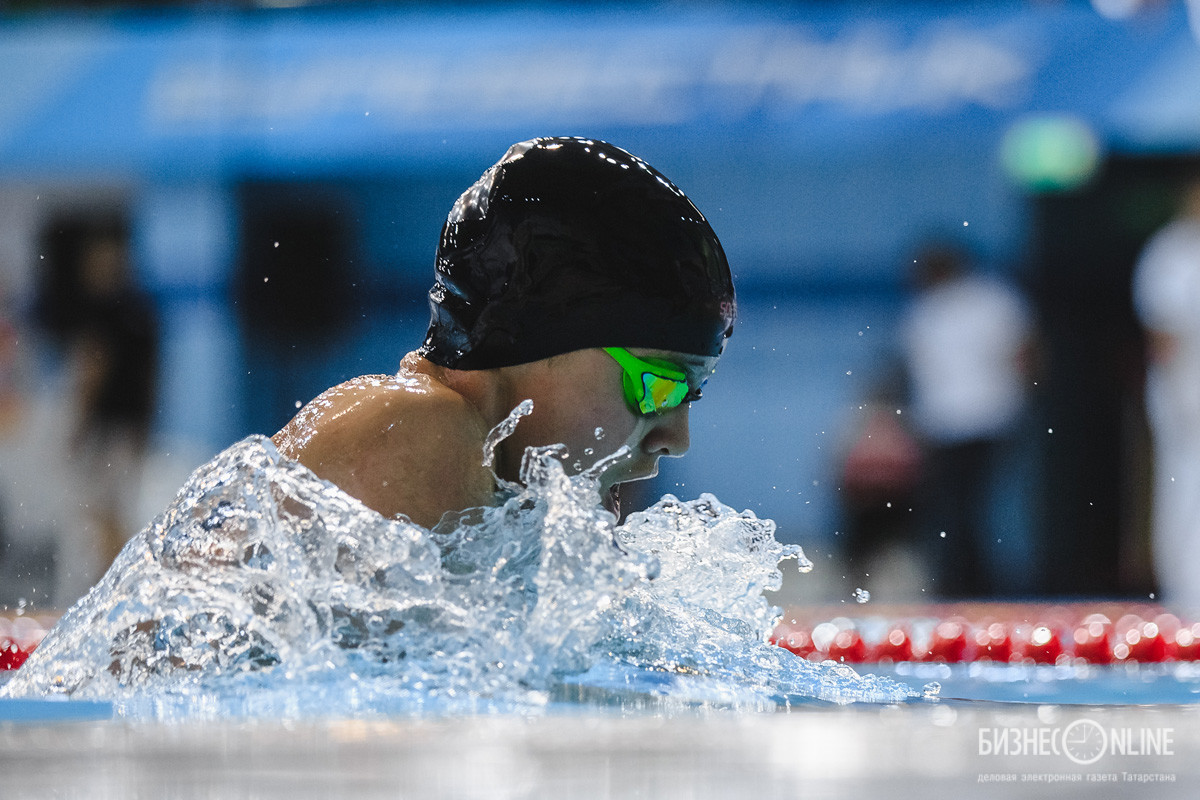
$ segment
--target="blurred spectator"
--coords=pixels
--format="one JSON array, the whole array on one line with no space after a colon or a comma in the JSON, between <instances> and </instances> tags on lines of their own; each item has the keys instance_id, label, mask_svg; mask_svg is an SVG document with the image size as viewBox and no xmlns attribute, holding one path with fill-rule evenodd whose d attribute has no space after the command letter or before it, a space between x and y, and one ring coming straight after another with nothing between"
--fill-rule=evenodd
<instances>
[{"instance_id":1,"label":"blurred spectator","mask_svg":"<svg viewBox=\"0 0 1200 800\"><path fill-rule=\"evenodd\" d=\"M137 497L155 397L157 365L157 320L148 299L131 284L125 240L116 235L105 233L85 242L81 252L79 274L82 293L82 315L71 351L78 415L72 442L78 461L80 479L87 496L89 514L98 535L102 570L106 568L141 522L127 518L127 510Z\"/></svg>"},{"instance_id":2,"label":"blurred spectator","mask_svg":"<svg viewBox=\"0 0 1200 800\"><path fill-rule=\"evenodd\" d=\"M1005 551L1002 532L992 529L1000 473L997 467L1026 407L1033 332L1030 312L1018 291L997 279L983 276L970 269L966 255L954 246L933 245L920 252L914 264L915 295L908 310L903 336L912 394L912 424L923 445L925 463L919 511L922 521L921 537L930 550L934 593L946 598L1009 595L1026 591L1029 587L1010 585L1012 570L1002 562L1025 554Z\"/></svg>"},{"instance_id":3,"label":"blurred spectator","mask_svg":"<svg viewBox=\"0 0 1200 800\"><path fill-rule=\"evenodd\" d=\"M1149 240L1134 271L1134 305L1147 336L1148 361L1146 405L1154 446L1154 482L1152 531L1156 577L1165 602L1187 609L1200 609L1200 582L1196 578L1196 569L1200 564L1200 176L1186 187L1178 216Z\"/></svg>"},{"instance_id":4,"label":"blurred spectator","mask_svg":"<svg viewBox=\"0 0 1200 800\"><path fill-rule=\"evenodd\" d=\"M0 436L5 435L18 424L22 405L19 387L18 369L19 365L19 340L18 329L6 286L0 276Z\"/></svg>"},{"instance_id":5,"label":"blurred spectator","mask_svg":"<svg viewBox=\"0 0 1200 800\"><path fill-rule=\"evenodd\" d=\"M77 520L73 515L69 492L62 479L63 405L42 391L42 376L38 364L37 345L25 315L28 306L14 293L9 295L6 280L8 265L0 262L0 609L22 605L45 608L52 600L55 544L59 531Z\"/></svg>"},{"instance_id":6,"label":"blurred spectator","mask_svg":"<svg viewBox=\"0 0 1200 800\"><path fill-rule=\"evenodd\" d=\"M0 441L4 440L19 423L22 403L18 375L19 338L16 323L10 305L7 288L0 275ZM8 549L7 517L5 505L10 500L0 491L0 560L4 560Z\"/></svg>"},{"instance_id":7,"label":"blurred spectator","mask_svg":"<svg viewBox=\"0 0 1200 800\"><path fill-rule=\"evenodd\" d=\"M157 319L150 300L132 284L125 224L118 220L70 217L50 223L42 246L48 257L42 278L37 316L57 343L68 368L67 391L72 419L67 446L71 465L72 487L85 521L81 530L63 529L59 547L58 592L68 598L74 588L85 588L96 580L144 520L132 519L138 500L157 384L158 340Z\"/></svg>"},{"instance_id":8,"label":"blurred spectator","mask_svg":"<svg viewBox=\"0 0 1200 800\"><path fill-rule=\"evenodd\" d=\"M847 449L841 463L841 490L839 494L844 518L844 555L856 575L870 576L869 588L878 599L892 602L916 598L887 597L887 593L916 594L902 591L890 573L901 572L910 579L920 572L920 565L913 563L915 536L913 511L922 467L922 456L919 444L907 425L907 418L902 414L906 394L902 370L890 370L858 411ZM880 584L885 586L884 593L879 593Z\"/></svg>"}]
</instances>

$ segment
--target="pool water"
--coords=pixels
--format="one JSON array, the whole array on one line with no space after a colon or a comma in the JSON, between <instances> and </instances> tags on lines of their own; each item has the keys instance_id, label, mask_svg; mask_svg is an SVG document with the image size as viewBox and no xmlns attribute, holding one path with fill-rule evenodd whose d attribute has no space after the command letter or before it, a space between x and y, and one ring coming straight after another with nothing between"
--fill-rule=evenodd
<instances>
[{"instance_id":1,"label":"pool water","mask_svg":"<svg viewBox=\"0 0 1200 800\"><path fill-rule=\"evenodd\" d=\"M1108 796L1190 797L1200 772L1200 710L1192 662L1101 664L1016 648L1011 662L937 658L932 636L900 663L860 663L828 649L801 657L776 644L782 614L762 594L780 587L780 564L808 569L801 549L776 542L773 523L726 507L709 494L690 501L667 496L621 526L596 503L596 477L563 469L569 455L550 448L527 458L520 485L504 485L496 507L469 511L431 531L377 515L307 471L282 460L267 439L252 436L196 471L169 508L131 542L102 581L62 618L18 673L0 676L0 795L7 797L244 796L467 797L825 797L912 795L927 797ZM866 619L858 645L881 641Z\"/></svg>"},{"instance_id":2,"label":"pool water","mask_svg":"<svg viewBox=\"0 0 1200 800\"><path fill-rule=\"evenodd\" d=\"M314 714L535 713L553 703L567 685L594 678L593 694L644 695L669 708L715 707L758 710L810 699L832 702L901 702L921 693L902 683L859 673L849 666L798 659L768 640L781 614L762 595L780 586L780 563L807 566L801 549L776 542L773 522L726 507L710 494L687 502L669 495L621 524L598 504L598 472L568 475L570 455L555 447L527 453L520 485L503 484L495 507L469 510L430 531L401 519L386 519L277 452L270 440L256 435L230 448L194 473L169 507L126 547L104 578L64 616L2 690L0 698L64 698L111 701L119 715L152 718L293 717Z\"/></svg>"},{"instance_id":3,"label":"pool water","mask_svg":"<svg viewBox=\"0 0 1200 800\"><path fill-rule=\"evenodd\" d=\"M898 701L907 706L939 700L952 703L1009 703L1096 706L1200 705L1200 670L1194 664L1122 665L1072 665L1066 666L978 663L964 664L906 662L898 664L862 664L858 671L909 686L937 687L930 697L911 697ZM472 708L460 703L450 710L454 713L572 713L588 709L605 713L671 715L723 710L761 713L825 706L830 702L800 695L752 698L736 695L718 681L706 682L694 676L601 661L582 674L565 677L546 693L544 704L520 707L479 699ZM164 699L133 701L90 700L53 698L0 699L0 721L16 722L169 716L178 716L187 709L177 702L174 712ZM249 715L296 717L324 714L294 702L286 691L270 700L264 695L255 703L229 704L226 715L243 718ZM444 710L432 702L418 708L410 704L391 712L432 718ZM389 710L386 698L374 705L355 709L356 716L388 716ZM13 675L0 672L0 687Z\"/></svg>"},{"instance_id":4,"label":"pool water","mask_svg":"<svg viewBox=\"0 0 1200 800\"><path fill-rule=\"evenodd\" d=\"M922 685L934 682L939 685L939 695L946 700L958 700L1045 704L1114 705L1189 704L1200 703L1200 671L1192 664L1080 666L1018 665L981 663L948 665L944 664L905 663L897 665L878 665L862 667L872 673Z\"/></svg>"}]
</instances>

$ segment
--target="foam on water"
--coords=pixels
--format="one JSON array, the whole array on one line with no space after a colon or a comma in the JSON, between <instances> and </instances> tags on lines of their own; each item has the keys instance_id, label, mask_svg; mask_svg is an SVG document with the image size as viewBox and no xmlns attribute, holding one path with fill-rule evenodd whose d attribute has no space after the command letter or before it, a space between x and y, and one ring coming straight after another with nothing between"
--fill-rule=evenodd
<instances>
[{"instance_id":1,"label":"foam on water","mask_svg":"<svg viewBox=\"0 0 1200 800\"><path fill-rule=\"evenodd\" d=\"M566 475L561 446L526 452L520 485L503 483L497 505L445 518L432 532L402 519L384 518L298 464L282 458L269 439L255 435L229 448L193 474L169 507L128 544L102 581L73 607L1 693L12 698L57 695L111 700L124 715L170 717L384 713L457 713L540 710L570 701L666 710L696 707L770 708L800 700L898 702L917 693L886 678L859 675L844 665L810 663L766 642L780 614L761 594L780 586L780 560L804 559L800 548L776 542L773 522L727 508L709 494L687 503L669 495L620 526L598 502L597 468L582 475ZM488 439L491 448L529 411L521 406Z\"/></svg>"}]
</instances>

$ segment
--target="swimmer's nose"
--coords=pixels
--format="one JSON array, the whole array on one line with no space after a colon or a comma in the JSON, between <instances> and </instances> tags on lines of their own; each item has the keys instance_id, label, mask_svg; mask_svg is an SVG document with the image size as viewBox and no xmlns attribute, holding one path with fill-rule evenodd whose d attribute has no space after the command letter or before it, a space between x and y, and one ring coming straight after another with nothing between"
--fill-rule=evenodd
<instances>
[{"instance_id":1,"label":"swimmer's nose","mask_svg":"<svg viewBox=\"0 0 1200 800\"><path fill-rule=\"evenodd\" d=\"M684 404L654 419L655 423L643 441L643 448L647 453L657 456L679 457L686 453L690 445L688 404Z\"/></svg>"}]
</instances>

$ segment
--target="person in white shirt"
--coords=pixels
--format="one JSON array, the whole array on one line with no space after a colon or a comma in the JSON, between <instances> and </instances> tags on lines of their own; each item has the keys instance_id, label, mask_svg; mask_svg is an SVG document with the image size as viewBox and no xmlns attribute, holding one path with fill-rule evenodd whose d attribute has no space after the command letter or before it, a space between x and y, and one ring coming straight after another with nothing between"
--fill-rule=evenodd
<instances>
[{"instance_id":1,"label":"person in white shirt","mask_svg":"<svg viewBox=\"0 0 1200 800\"><path fill-rule=\"evenodd\" d=\"M932 543L934 591L942 597L984 596L1011 588L998 586L994 566L986 556L994 539L988 526L996 461L1003 443L1015 427L1027 403L1029 365L1033 326L1030 313L1021 295L1005 282L970 271L965 256L955 247L936 245L920 253L914 266L918 291L907 313L903 333L912 402L912 423L925 449L924 536Z\"/></svg>"},{"instance_id":2,"label":"person in white shirt","mask_svg":"<svg viewBox=\"0 0 1200 800\"><path fill-rule=\"evenodd\" d=\"M1200 584L1195 577L1195 568L1200 565L1200 179L1187 186L1179 214L1147 242L1135 268L1133 286L1135 309L1146 333L1148 366L1145 399L1154 447L1154 481L1152 527L1155 573L1163 601L1183 609L1200 609Z\"/></svg>"}]
</instances>

